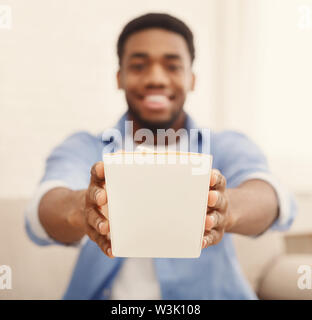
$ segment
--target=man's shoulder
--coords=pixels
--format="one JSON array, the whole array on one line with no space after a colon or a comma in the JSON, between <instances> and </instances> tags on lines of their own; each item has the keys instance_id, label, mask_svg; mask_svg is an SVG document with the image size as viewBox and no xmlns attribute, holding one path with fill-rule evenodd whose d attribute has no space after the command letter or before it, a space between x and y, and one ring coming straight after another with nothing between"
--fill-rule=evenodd
<instances>
[{"instance_id":1,"label":"man's shoulder","mask_svg":"<svg viewBox=\"0 0 312 320\"><path fill-rule=\"evenodd\" d=\"M87 131L78 131L69 135L64 139L63 144L73 145L88 144L92 143L97 144L101 142L101 134L93 134Z\"/></svg>"},{"instance_id":2,"label":"man's shoulder","mask_svg":"<svg viewBox=\"0 0 312 320\"><path fill-rule=\"evenodd\" d=\"M211 152L214 156L219 161L226 159L231 159L231 161L243 157L253 158L251 157L259 158L263 159L263 153L261 149L257 143L250 137L245 133L238 130L224 130L220 131L211 131L210 148Z\"/></svg>"},{"instance_id":3,"label":"man's shoulder","mask_svg":"<svg viewBox=\"0 0 312 320\"><path fill-rule=\"evenodd\" d=\"M101 158L103 146L101 134L93 134L87 131L77 131L68 135L58 144L53 148L48 157L48 161L54 161L57 159L63 161L76 161L77 159L81 159L78 161L85 161L85 163L93 163L100 160Z\"/></svg>"},{"instance_id":4,"label":"man's shoulder","mask_svg":"<svg viewBox=\"0 0 312 320\"><path fill-rule=\"evenodd\" d=\"M59 153L63 154L64 153L73 153L77 154L86 153L94 153L94 152L98 153L102 146L101 134L93 134L87 131L77 131L68 135L57 145L53 149L52 154Z\"/></svg>"},{"instance_id":5,"label":"man's shoulder","mask_svg":"<svg viewBox=\"0 0 312 320\"><path fill-rule=\"evenodd\" d=\"M217 140L223 140L228 139L226 140L237 139L248 139L248 138L247 134L237 130L226 129L224 130L211 130L212 139L213 138Z\"/></svg>"},{"instance_id":6,"label":"man's shoulder","mask_svg":"<svg viewBox=\"0 0 312 320\"><path fill-rule=\"evenodd\" d=\"M239 130L223 130L211 133L210 147L211 153L214 157L214 164L225 170L225 168L231 168L228 170L241 170L241 168L253 167L260 171L266 170L267 166L267 159L260 145L254 141L255 140Z\"/></svg>"},{"instance_id":7,"label":"man's shoulder","mask_svg":"<svg viewBox=\"0 0 312 320\"><path fill-rule=\"evenodd\" d=\"M230 147L231 147L243 144L248 144L252 143L252 140L244 133L240 131L227 129L228 130L223 130L217 131L211 130L210 137L211 135L211 141L212 147L219 149Z\"/></svg>"}]
</instances>

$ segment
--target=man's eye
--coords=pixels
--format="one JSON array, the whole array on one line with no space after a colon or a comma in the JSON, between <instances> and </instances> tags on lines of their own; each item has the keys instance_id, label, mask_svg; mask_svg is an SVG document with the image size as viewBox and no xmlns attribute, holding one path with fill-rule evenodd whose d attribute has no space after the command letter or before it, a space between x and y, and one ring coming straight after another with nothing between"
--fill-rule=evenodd
<instances>
[{"instance_id":1,"label":"man's eye","mask_svg":"<svg viewBox=\"0 0 312 320\"><path fill-rule=\"evenodd\" d=\"M169 66L168 64L168 69L172 71L176 71L181 69L181 66L172 64L170 64Z\"/></svg>"},{"instance_id":2,"label":"man's eye","mask_svg":"<svg viewBox=\"0 0 312 320\"><path fill-rule=\"evenodd\" d=\"M134 70L138 71L143 70L144 66L144 64L133 64L129 66L131 67L130 68L133 70Z\"/></svg>"}]
</instances>

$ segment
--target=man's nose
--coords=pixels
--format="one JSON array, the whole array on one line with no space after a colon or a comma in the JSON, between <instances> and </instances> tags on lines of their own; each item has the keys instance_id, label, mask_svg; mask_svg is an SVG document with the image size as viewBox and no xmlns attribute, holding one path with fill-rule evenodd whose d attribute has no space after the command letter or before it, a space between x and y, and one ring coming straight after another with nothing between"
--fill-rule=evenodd
<instances>
[{"instance_id":1,"label":"man's nose","mask_svg":"<svg viewBox=\"0 0 312 320\"><path fill-rule=\"evenodd\" d=\"M145 86L151 86L164 87L168 85L169 83L169 78L166 72L163 67L157 64L151 66L148 73L146 74L145 81Z\"/></svg>"}]
</instances>

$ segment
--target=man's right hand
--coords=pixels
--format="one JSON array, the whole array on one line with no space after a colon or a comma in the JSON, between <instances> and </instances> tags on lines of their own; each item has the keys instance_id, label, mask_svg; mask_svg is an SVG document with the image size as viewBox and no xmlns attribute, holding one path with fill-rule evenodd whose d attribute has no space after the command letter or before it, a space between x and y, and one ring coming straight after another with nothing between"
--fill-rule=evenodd
<instances>
[{"instance_id":1,"label":"man's right hand","mask_svg":"<svg viewBox=\"0 0 312 320\"><path fill-rule=\"evenodd\" d=\"M90 183L85 195L85 204L83 212L85 219L86 232L90 239L95 242L108 257L113 258L111 247L110 231L107 202L107 195L105 187L105 180L104 165L102 161L95 163L91 169L91 174Z\"/></svg>"}]
</instances>

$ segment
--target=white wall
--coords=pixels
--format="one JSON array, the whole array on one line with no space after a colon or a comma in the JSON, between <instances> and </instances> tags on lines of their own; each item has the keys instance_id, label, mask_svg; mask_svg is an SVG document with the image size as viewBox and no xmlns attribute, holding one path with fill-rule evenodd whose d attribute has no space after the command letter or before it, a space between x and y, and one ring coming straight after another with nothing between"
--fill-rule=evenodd
<instances>
[{"instance_id":1,"label":"white wall","mask_svg":"<svg viewBox=\"0 0 312 320\"><path fill-rule=\"evenodd\" d=\"M198 79L196 90L189 99L186 108L199 123L216 129L231 128L245 132L261 146L267 155L272 169L276 175L296 192L312 192L312 153L310 145L311 129L310 123L312 100L311 92L312 64L312 29L301 29L297 26L301 15L297 8L304 4L312 7L312 0L209 0L131 1L131 5L126 1L117 0L113 1L41 0L0 0L0 4L8 4L12 7L13 25L11 30L0 29L0 178L0 197L30 196L43 172L44 161L51 149L68 135L78 130L87 130L94 134L114 124L126 107L122 93L116 89L115 74L117 70L116 41L122 27L131 19L143 13L154 11L168 12L184 20L194 32L197 55L194 67Z\"/></svg>"},{"instance_id":2,"label":"white wall","mask_svg":"<svg viewBox=\"0 0 312 320\"><path fill-rule=\"evenodd\" d=\"M299 193L312 193L312 128L311 124L312 112L312 0L294 0L288 1L262 1L262 13L263 21L262 25L259 55L259 71L258 103L255 110L256 120L254 130L254 135L269 156L273 170ZM309 23L306 28L301 29L300 25L305 19L309 19ZM302 7L307 5L309 12L303 13Z\"/></svg>"},{"instance_id":3,"label":"white wall","mask_svg":"<svg viewBox=\"0 0 312 320\"><path fill-rule=\"evenodd\" d=\"M216 31L222 44L218 49L220 53L216 59L221 68L221 76L215 75L219 82L217 87L216 106L219 111L217 121L219 128L230 128L247 133L263 150L268 158L271 169L278 178L297 193L312 193L312 149L311 145L312 131L311 125L312 107L312 0L242 0L236 1L218 0L216 11L222 18Z\"/></svg>"},{"instance_id":4,"label":"white wall","mask_svg":"<svg viewBox=\"0 0 312 320\"><path fill-rule=\"evenodd\" d=\"M131 1L131 5L126 1L107 1L97 0L89 1L65 0L51 1L46 0L8 1L0 0L0 4L11 5L13 22L11 30L0 30L0 148L1 152L0 169L1 182L0 187L0 197L30 196L43 172L44 161L53 146L62 141L64 137L78 130L88 130L94 134L114 124L126 107L122 93L117 90L115 73L117 69L116 41L123 26L132 18L151 11L161 11L171 13L184 20L191 26L196 38L197 55L195 69L198 74L197 90L190 98L189 109L196 119L201 119L204 124L214 123L214 114L209 102L209 94L208 90L210 81L209 66L209 53L207 13L210 5L209 1L197 1L193 2L177 0L172 1Z\"/></svg>"}]
</instances>

